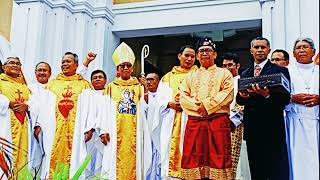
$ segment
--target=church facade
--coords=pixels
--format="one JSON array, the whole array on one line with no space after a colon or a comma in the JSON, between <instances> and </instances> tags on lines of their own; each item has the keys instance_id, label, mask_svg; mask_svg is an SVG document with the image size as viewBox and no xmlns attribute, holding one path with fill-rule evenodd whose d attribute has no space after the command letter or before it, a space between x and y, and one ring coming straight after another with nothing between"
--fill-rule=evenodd
<instances>
[{"instance_id":1,"label":"church facade","mask_svg":"<svg viewBox=\"0 0 320 180\"><path fill-rule=\"evenodd\" d=\"M53 78L60 70L61 57L65 51L70 51L77 53L82 60L90 49L98 53L97 58L90 66L89 70L102 69L107 73L109 82L115 77L116 70L111 60L112 52L123 38L130 38L156 36L161 35L165 36L213 31L217 32L232 29L241 29L260 28L262 36L270 40L272 49L284 49L291 53L294 40L299 37L310 37L315 41L315 45L319 48L319 0L313 0L151 0L147 1L139 0L31 0L14 0L13 5L10 40L8 42L13 53L22 58L23 66L28 81L35 81L33 74L36 63L42 61L47 61L53 68ZM141 52L135 52L138 58Z\"/></svg>"}]
</instances>

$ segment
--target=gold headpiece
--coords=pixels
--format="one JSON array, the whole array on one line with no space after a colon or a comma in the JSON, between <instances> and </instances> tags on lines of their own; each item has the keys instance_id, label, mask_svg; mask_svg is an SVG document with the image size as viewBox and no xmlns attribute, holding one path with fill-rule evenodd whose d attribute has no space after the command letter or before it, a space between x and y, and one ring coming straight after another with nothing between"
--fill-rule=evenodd
<instances>
[{"instance_id":1,"label":"gold headpiece","mask_svg":"<svg viewBox=\"0 0 320 180\"><path fill-rule=\"evenodd\" d=\"M115 65L116 66L117 66L125 62L130 62L133 66L135 61L135 56L133 51L132 50L126 43L122 42L115 50L112 56L112 59Z\"/></svg>"}]
</instances>

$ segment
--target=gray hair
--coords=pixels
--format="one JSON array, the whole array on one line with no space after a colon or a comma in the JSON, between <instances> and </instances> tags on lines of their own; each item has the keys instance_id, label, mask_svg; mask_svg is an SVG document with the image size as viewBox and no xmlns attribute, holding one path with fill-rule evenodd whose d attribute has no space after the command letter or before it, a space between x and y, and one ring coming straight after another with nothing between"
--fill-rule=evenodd
<instances>
[{"instance_id":1,"label":"gray hair","mask_svg":"<svg viewBox=\"0 0 320 180\"><path fill-rule=\"evenodd\" d=\"M252 39L250 43L250 47L252 48L255 41L259 40L263 40L267 42L267 46L270 48L270 43L268 39L263 37L257 37L253 39Z\"/></svg>"},{"instance_id":2,"label":"gray hair","mask_svg":"<svg viewBox=\"0 0 320 180\"><path fill-rule=\"evenodd\" d=\"M154 75L156 79L156 80L160 80L160 78L158 74L156 73L149 73L146 75Z\"/></svg>"},{"instance_id":3,"label":"gray hair","mask_svg":"<svg viewBox=\"0 0 320 180\"><path fill-rule=\"evenodd\" d=\"M315 48L314 41L310 38L297 38L299 39L295 40L293 50L295 49L296 45L298 42L303 42L301 41L306 42L311 46L311 47L313 50L317 50Z\"/></svg>"},{"instance_id":4,"label":"gray hair","mask_svg":"<svg viewBox=\"0 0 320 180\"><path fill-rule=\"evenodd\" d=\"M3 64L4 65L8 64L6 63L11 59L16 59L20 61L21 62L19 57L15 56L11 56L7 57Z\"/></svg>"},{"instance_id":5,"label":"gray hair","mask_svg":"<svg viewBox=\"0 0 320 180\"><path fill-rule=\"evenodd\" d=\"M77 65L79 60L78 59L78 55L74 53L70 52L66 52L63 56L62 58L63 60L64 56L68 55L72 55L74 57L74 61Z\"/></svg>"}]
</instances>

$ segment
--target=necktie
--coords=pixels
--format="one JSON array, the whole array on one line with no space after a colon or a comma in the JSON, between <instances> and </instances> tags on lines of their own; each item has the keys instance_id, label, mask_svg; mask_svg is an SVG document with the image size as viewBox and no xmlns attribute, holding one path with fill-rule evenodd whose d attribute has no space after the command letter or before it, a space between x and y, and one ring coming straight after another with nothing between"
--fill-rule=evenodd
<instances>
[{"instance_id":1,"label":"necktie","mask_svg":"<svg viewBox=\"0 0 320 180\"><path fill-rule=\"evenodd\" d=\"M261 67L258 65L255 66L254 77L255 77L259 76L261 71Z\"/></svg>"}]
</instances>

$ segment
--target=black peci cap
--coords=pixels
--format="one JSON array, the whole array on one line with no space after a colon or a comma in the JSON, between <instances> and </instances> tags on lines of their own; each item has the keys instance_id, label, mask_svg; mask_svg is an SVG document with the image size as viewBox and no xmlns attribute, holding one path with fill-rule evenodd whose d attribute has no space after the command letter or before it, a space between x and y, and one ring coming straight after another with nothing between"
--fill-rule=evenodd
<instances>
[{"instance_id":1,"label":"black peci cap","mask_svg":"<svg viewBox=\"0 0 320 180\"><path fill-rule=\"evenodd\" d=\"M208 37L204 37L204 38L199 39L197 43L197 50L202 46L210 46L215 50L216 50L216 46L212 39Z\"/></svg>"}]
</instances>

